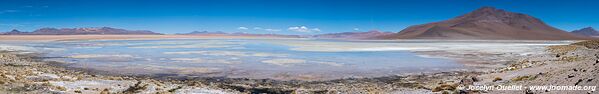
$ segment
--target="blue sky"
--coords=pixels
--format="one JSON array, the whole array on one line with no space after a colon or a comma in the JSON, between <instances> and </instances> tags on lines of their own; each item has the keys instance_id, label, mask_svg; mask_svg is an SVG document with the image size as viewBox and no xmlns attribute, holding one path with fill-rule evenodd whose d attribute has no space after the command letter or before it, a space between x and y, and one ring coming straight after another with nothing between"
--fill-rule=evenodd
<instances>
[{"instance_id":1,"label":"blue sky","mask_svg":"<svg viewBox=\"0 0 599 94\"><path fill-rule=\"evenodd\" d=\"M29 31L45 27L64 28L89 27L111 27L138 30L151 30L157 32L170 34L177 33L184 33L194 31L215 31L261 33L296 34L312 34L340 32L377 30L397 32L411 25L421 24L449 19L469 12L483 6L490 6L510 11L528 14L541 19L548 24L563 30L569 31L590 26L599 28L599 1L591 0L427 0L301 0L0 0L0 31L7 31L14 29Z\"/></svg>"}]
</instances>

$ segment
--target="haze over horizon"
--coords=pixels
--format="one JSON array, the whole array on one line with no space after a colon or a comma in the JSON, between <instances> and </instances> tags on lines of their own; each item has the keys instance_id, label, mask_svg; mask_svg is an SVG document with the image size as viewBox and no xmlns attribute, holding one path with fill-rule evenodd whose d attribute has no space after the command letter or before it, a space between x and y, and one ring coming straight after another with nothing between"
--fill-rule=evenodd
<instances>
[{"instance_id":1,"label":"haze over horizon","mask_svg":"<svg viewBox=\"0 0 599 94\"><path fill-rule=\"evenodd\" d=\"M409 26L439 21L453 18L484 6L489 6L530 15L540 19L546 23L562 30L569 31L580 29L586 27L599 27L599 11L592 11L599 8L598 1L577 0L564 2L537 0L518 1L514 0L473 2L468 0L420 1L392 1L378 0L360 1L356 0L346 1L329 1L307 0L300 1L254 0L237 1L231 0L224 0L182 1L174 2L155 0L150 0L142 2L129 0L87 0L83 1L71 0L59 0L55 1L49 0L40 1L34 0L4 0L0 5L0 32L5 32L14 29L25 31L32 31L36 29L47 27L56 28L109 27L137 30L150 30L156 32L169 34L180 33L185 33L193 31L214 31L260 33L295 34L313 34L358 31L378 30L382 31L397 32Z\"/></svg>"}]
</instances>

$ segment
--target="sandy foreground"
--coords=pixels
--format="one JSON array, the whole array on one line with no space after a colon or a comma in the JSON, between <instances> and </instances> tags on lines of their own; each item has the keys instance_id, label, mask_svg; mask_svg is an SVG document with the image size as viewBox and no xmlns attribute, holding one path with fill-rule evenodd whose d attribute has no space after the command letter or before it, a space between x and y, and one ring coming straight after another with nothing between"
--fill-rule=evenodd
<instances>
[{"instance_id":1,"label":"sandy foreground","mask_svg":"<svg viewBox=\"0 0 599 94\"><path fill-rule=\"evenodd\" d=\"M99 74L93 70L79 69L69 69L62 66L63 62L46 62L33 53L21 53L14 51L0 51L0 92L7 93L60 93L109 94L118 93L122 94L139 93L154 93L167 94L176 93L185 94L189 93L212 94L264 93L297 93L301 94L308 93L315 93L336 94L340 93L357 94L380 94L389 93L398 94L433 93L542 93L598 93L590 90L530 90L526 89L516 90L477 90L469 89L468 86L529 85L576 85L595 86L599 84L598 76L599 70L599 52L597 48L599 41L592 41L569 45L549 46L540 53L525 56L508 54L501 55L478 52L471 52L465 53L438 51L427 51L415 52L426 55L453 58L471 66L478 66L476 70L468 70L434 73L426 73L409 75L368 78L354 78L320 81L300 81L296 80L284 81L265 79L225 78L215 77L211 78L193 77L183 77L173 78L121 75L113 75ZM214 38L242 38L255 39L264 37L218 36L166 35L67 35L61 36L29 35L20 35L16 36L0 36L0 40L7 41L51 41L74 40L101 40L124 39L191 39Z\"/></svg>"}]
</instances>

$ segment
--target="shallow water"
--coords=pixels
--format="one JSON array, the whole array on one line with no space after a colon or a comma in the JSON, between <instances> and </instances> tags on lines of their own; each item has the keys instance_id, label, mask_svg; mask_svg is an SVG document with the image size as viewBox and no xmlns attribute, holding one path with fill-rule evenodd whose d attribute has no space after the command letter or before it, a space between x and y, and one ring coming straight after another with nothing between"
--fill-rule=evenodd
<instances>
[{"instance_id":1,"label":"shallow water","mask_svg":"<svg viewBox=\"0 0 599 94\"><path fill-rule=\"evenodd\" d=\"M272 40L266 39L163 39L161 40L112 40L78 41L41 42L29 43L15 43L44 53L49 57L65 57L63 58L52 58L47 60L70 62L69 67L84 68L122 74L140 74L182 76L211 76L283 79L316 80L331 79L351 77L367 77L391 75L410 73L444 71L462 68L462 65L448 59L421 56L411 52L415 50L427 50L450 49L455 46L426 46L432 42L422 41L406 41L402 42L392 41L351 41L296 39L276 39ZM445 44L458 45L464 42ZM518 45L533 45L529 43L523 43ZM498 41L496 45L506 45ZM447 41L435 45L443 45ZM464 49L457 45L458 49Z\"/></svg>"}]
</instances>

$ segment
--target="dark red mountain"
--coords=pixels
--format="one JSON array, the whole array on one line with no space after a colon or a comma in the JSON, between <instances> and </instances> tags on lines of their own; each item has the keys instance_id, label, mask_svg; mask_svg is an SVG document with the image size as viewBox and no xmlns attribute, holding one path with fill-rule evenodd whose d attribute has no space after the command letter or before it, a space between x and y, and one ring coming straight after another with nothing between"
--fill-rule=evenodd
<instances>
[{"instance_id":1,"label":"dark red mountain","mask_svg":"<svg viewBox=\"0 0 599 94\"><path fill-rule=\"evenodd\" d=\"M550 26L538 19L528 15L520 13L516 13L490 7L483 7L461 16L455 17L455 18L443 21L411 26L393 35L384 36L378 37L385 39L478 39L501 40L552 40L575 39L587 39L590 37L581 36L569 33Z\"/></svg>"}]
</instances>

